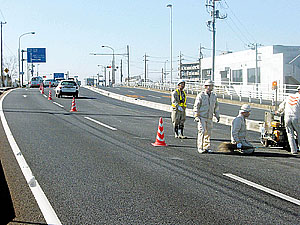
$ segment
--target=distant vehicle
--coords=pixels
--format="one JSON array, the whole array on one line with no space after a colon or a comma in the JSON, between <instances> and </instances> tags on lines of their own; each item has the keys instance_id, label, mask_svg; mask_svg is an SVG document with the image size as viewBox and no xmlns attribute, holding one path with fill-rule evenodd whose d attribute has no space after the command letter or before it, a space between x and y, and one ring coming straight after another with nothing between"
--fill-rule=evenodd
<instances>
[{"instance_id":1,"label":"distant vehicle","mask_svg":"<svg viewBox=\"0 0 300 225\"><path fill-rule=\"evenodd\" d=\"M71 80L62 80L55 89L55 93L56 97L60 98L61 96L65 95L72 96L76 98L78 98L79 92L79 87L75 81Z\"/></svg>"},{"instance_id":2,"label":"distant vehicle","mask_svg":"<svg viewBox=\"0 0 300 225\"><path fill-rule=\"evenodd\" d=\"M46 87L50 85L50 83L52 87L54 87L58 86L59 83L60 82L54 79L47 79L45 80L44 81L44 86L46 86Z\"/></svg>"},{"instance_id":3,"label":"distant vehicle","mask_svg":"<svg viewBox=\"0 0 300 225\"><path fill-rule=\"evenodd\" d=\"M43 83L43 78L41 77L32 77L28 85L30 87L28 88L38 87L42 84L40 83Z\"/></svg>"}]
</instances>

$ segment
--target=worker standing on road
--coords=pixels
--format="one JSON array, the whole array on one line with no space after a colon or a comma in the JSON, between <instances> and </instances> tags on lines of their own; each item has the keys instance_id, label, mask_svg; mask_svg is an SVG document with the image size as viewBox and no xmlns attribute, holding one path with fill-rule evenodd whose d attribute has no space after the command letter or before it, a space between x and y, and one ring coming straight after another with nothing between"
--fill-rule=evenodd
<instances>
[{"instance_id":1,"label":"worker standing on road","mask_svg":"<svg viewBox=\"0 0 300 225\"><path fill-rule=\"evenodd\" d=\"M300 129L299 125L300 119L300 86L297 88L298 92L287 97L279 106L278 112L274 112L277 113L275 114L284 112L284 118L286 129L288 140L291 150L291 154L296 155L298 154L298 147L295 140L295 133L296 131L298 141L298 145L300 145L300 136L299 138L300 133Z\"/></svg>"},{"instance_id":2,"label":"worker standing on road","mask_svg":"<svg viewBox=\"0 0 300 225\"><path fill-rule=\"evenodd\" d=\"M199 153L206 153L210 151L210 141L211 133L213 125L213 115L217 118L218 123L220 119L219 110L219 106L216 94L212 92L214 85L212 80L207 80L204 85L205 90L197 95L193 108L195 120L198 124L198 128L197 147Z\"/></svg>"},{"instance_id":3,"label":"worker standing on road","mask_svg":"<svg viewBox=\"0 0 300 225\"><path fill-rule=\"evenodd\" d=\"M171 98L172 104L172 110L171 117L172 123L174 128L175 138L182 138L180 139L186 138L184 135L184 123L186 119L186 101L187 99L186 94L184 90L185 86L185 81L183 80L179 80L177 84L178 88L174 91L173 90ZM180 135L178 132L180 129Z\"/></svg>"},{"instance_id":4,"label":"worker standing on road","mask_svg":"<svg viewBox=\"0 0 300 225\"><path fill-rule=\"evenodd\" d=\"M240 109L239 114L232 122L231 135L231 139L232 143L237 145L237 148L240 153L247 154L252 154L254 151L253 145L246 140L246 120L250 115L251 109L250 105L246 104L243 104Z\"/></svg>"}]
</instances>

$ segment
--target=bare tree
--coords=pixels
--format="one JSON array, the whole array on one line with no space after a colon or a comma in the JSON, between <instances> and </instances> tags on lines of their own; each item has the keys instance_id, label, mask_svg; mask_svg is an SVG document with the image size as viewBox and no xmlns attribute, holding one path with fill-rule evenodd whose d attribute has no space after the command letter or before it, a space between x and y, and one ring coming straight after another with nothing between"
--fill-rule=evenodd
<instances>
[{"instance_id":1,"label":"bare tree","mask_svg":"<svg viewBox=\"0 0 300 225\"><path fill-rule=\"evenodd\" d=\"M9 56L11 57L6 57L4 60L4 69L8 68L8 73L5 74L4 81L4 85L11 86L12 82L13 79L17 80L18 76L18 71L17 73L18 68L17 57L13 56Z\"/></svg>"}]
</instances>

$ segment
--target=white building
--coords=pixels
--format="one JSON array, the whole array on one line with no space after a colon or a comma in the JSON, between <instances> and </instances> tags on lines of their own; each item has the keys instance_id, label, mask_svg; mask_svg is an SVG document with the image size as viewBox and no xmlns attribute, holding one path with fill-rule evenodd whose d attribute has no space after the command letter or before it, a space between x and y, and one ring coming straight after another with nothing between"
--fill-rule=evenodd
<instances>
[{"instance_id":1,"label":"white building","mask_svg":"<svg viewBox=\"0 0 300 225\"><path fill-rule=\"evenodd\" d=\"M271 89L273 81L277 81L279 89L281 92L285 89L287 85L300 85L300 46L290 46L274 45L272 46L258 47L257 51L253 49L233 53L229 52L215 57L215 74L213 78L216 85L226 85L233 86L237 93L246 90L252 91L255 85L255 89L262 92L266 89ZM211 79L212 57L205 58L193 63L182 63L179 69L181 77L184 79L195 80L204 80ZM199 76L199 69L203 72ZM257 77L256 74L256 64L257 66Z\"/></svg>"}]
</instances>

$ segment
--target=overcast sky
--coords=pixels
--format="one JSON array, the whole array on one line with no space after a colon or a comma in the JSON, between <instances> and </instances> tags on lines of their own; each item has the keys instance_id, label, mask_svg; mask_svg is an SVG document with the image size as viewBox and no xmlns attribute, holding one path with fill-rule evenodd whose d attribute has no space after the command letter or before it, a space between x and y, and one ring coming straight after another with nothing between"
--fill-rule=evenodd
<instances>
[{"instance_id":1,"label":"overcast sky","mask_svg":"<svg viewBox=\"0 0 300 225\"><path fill-rule=\"evenodd\" d=\"M144 66L143 57L146 52L148 56L148 68L150 79L158 81L164 62L170 58L170 9L165 6L171 3L173 7L173 77L177 76L177 66L180 50L183 55L184 62L196 61L199 55L199 48L200 44L207 49L211 49L212 33L207 29L206 22L210 17L205 6L206 0L67 0L0 0L0 20L8 23L3 26L4 58L13 56L17 57L19 36L26 32L35 31L36 35L26 35L21 38L21 49L45 47L47 54L47 62L39 65L39 71L40 75L69 71L71 75L77 75L82 79L102 72L98 64L107 65L111 63L112 56L93 56L89 53L112 53L109 49L101 48L102 44L113 47L116 54L126 53L126 45L130 46L130 70L131 76L144 74ZM247 44L256 42L265 45L300 45L299 17L300 5L300 0L223 0L216 3L221 15L228 14L226 19L217 21L216 48L218 54L224 50L237 51L246 49ZM115 61L118 66L123 59L123 73L127 77L127 57L117 56ZM212 54L210 50L203 50L204 57L208 57ZM119 82L119 70L116 77Z\"/></svg>"}]
</instances>

